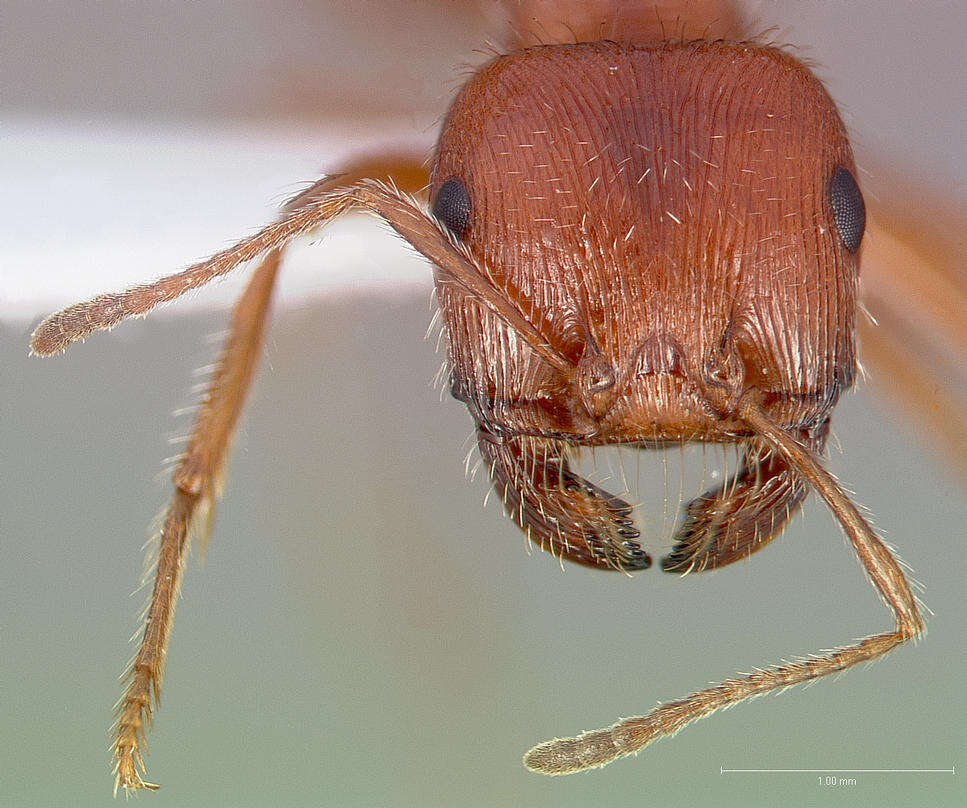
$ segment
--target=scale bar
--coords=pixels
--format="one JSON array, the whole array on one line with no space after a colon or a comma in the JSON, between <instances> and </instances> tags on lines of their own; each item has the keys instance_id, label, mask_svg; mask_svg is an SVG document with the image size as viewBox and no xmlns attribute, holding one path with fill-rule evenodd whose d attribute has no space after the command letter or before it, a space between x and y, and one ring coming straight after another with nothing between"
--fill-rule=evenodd
<instances>
[{"instance_id":1,"label":"scale bar","mask_svg":"<svg viewBox=\"0 0 967 808\"><path fill-rule=\"evenodd\" d=\"M942 773L955 775L955 766L948 769L902 769L898 768L880 769L809 769L803 768L781 769L776 768L768 769L731 769L720 767L720 774L743 773L828 773L844 774L848 773L852 774L861 773Z\"/></svg>"}]
</instances>

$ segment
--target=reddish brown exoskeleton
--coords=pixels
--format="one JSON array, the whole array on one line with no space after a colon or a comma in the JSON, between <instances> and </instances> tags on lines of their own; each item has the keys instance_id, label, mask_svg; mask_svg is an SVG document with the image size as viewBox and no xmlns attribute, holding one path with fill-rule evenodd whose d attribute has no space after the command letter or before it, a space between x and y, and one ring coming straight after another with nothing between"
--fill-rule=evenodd
<instances>
[{"instance_id":1,"label":"reddish brown exoskeleton","mask_svg":"<svg viewBox=\"0 0 967 808\"><path fill-rule=\"evenodd\" d=\"M115 748L120 786L142 789L144 732L160 682L188 538L216 496L228 445L255 367L275 276L287 242L355 208L376 213L432 262L448 340L452 390L475 418L479 448L509 513L536 543L561 558L604 569L628 571L650 567L626 503L575 475L567 462L575 447L620 443L652 446L687 441L739 443L745 458L734 479L692 501L663 569L681 572L717 568L749 555L777 535L813 486L836 514L874 585L895 613L895 628L838 650L735 678L602 730L540 744L525 756L526 766L553 775L605 764L718 709L745 698L822 676L879 656L923 630L917 604L901 568L841 487L820 463L833 408L854 379L858 257L866 215L843 122L822 86L801 63L780 50L755 44L690 40L653 42L639 35L622 40L538 46L497 58L477 73L461 91L444 124L432 170L429 211L387 182L324 179L289 203L279 221L211 259L163 280L68 308L45 321L33 335L32 349L43 356L196 288L252 259L263 259L234 313L231 335L174 483L176 490L163 527L157 576L142 644L120 707Z\"/></svg>"}]
</instances>

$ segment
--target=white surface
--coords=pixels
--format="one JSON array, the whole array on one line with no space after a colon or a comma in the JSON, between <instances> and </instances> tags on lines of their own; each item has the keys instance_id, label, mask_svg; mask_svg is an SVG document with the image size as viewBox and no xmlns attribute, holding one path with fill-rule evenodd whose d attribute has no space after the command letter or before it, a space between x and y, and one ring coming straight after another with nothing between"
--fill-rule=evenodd
<instances>
[{"instance_id":1,"label":"white surface","mask_svg":"<svg viewBox=\"0 0 967 808\"><path fill-rule=\"evenodd\" d=\"M190 563L148 764L164 790L141 798L143 806L555 806L964 806L963 776L870 775L848 790L821 788L813 775L720 776L720 768L960 768L967 743L963 527L967 520L963 486L863 387L838 406L831 468L875 514L877 525L914 568L934 612L926 640L843 677L728 710L605 770L566 778L539 778L520 767L521 752L543 738L601 725L730 674L884 629L891 624L822 503L814 498L781 538L746 563L682 580L653 570L632 578L592 572L532 551L495 502L481 509L488 483L463 480L464 441L472 425L463 406L429 387L440 360L422 339L430 315L423 292L395 297L349 294L274 318L262 369L235 450L206 565ZM8 0L0 27L0 75L5 83L0 175L0 312L11 312L12 258L17 255L22 321L0 332L7 405L0 422L5 471L0 496L0 804L105 806L110 798L107 726L143 593L131 598L141 567L145 527L169 494L167 481L152 483L161 458L176 451L161 435L185 435L190 417L172 420L170 410L189 403L189 372L211 360L203 337L225 322L184 302L49 361L26 357L26 319L45 314L68 282L86 294L104 289L107 261L137 280L177 269L262 224L301 183L340 166L328 140L383 136L387 123L284 126L268 104L258 65L320 53L339 75L308 68L320 92L355 72L355 88L414 85L445 103L451 89L423 61L459 66L466 40L481 45L488 32L454 25L448 12L428 34L426 12L374 14L372 2L357 2L356 21L321 19L328 2L222 4L27 2ZM801 2L761 3L762 26L787 25L776 38L805 45L850 115L861 146L952 190L963 181L963 10L952 3ZM648 451L629 469L660 525L667 480L671 485L667 519L680 518L677 466ZM334 261L330 238L305 254L309 283L321 283L350 262ZM363 278L395 264L367 252L380 229L363 220ZM433 130L404 116L395 127L429 144ZM408 59L410 70L386 68L386 55ZM668 538L642 524L652 549ZM228 298L239 284L228 279L215 293Z\"/></svg>"},{"instance_id":2,"label":"white surface","mask_svg":"<svg viewBox=\"0 0 967 808\"><path fill-rule=\"evenodd\" d=\"M0 173L4 178L2 219L7 222L0 244L0 319L19 321L95 295L168 274L225 246L273 219L280 204L311 181L337 168L357 146L345 130L281 131L264 127L215 124L197 128L174 124L151 127L123 122L79 123L65 119L17 120L5 123ZM282 305L292 304L336 288L345 290L431 284L427 264L380 224L365 216L353 216L330 227L307 245L306 240L289 255L280 291ZM238 284L229 282L189 296L178 306L224 306L238 294Z\"/></svg>"},{"instance_id":3,"label":"white surface","mask_svg":"<svg viewBox=\"0 0 967 808\"><path fill-rule=\"evenodd\" d=\"M221 4L171 4L80 4L6 4L0 40L6 100L0 155L0 321L23 322L90 295L170 273L213 252L268 221L281 201L324 172L338 172L346 155L403 141L418 155L430 154L438 123L463 74L463 63L481 64L489 55L472 49L500 39L466 3L369 3L239 4L228 19ZM967 194L967 84L963 77L962 33L967 27L967 5L951 2L906 3L751 0L743 4L754 27L778 42L792 43L814 66L842 107L854 137L868 193L889 196L891 167L962 204ZM323 239L325 247L293 253L280 290L284 307L331 289L430 282L427 269L376 225L362 219L333 228ZM222 289L192 296L198 306L225 305L237 292L237 283L225 282Z\"/></svg>"}]
</instances>

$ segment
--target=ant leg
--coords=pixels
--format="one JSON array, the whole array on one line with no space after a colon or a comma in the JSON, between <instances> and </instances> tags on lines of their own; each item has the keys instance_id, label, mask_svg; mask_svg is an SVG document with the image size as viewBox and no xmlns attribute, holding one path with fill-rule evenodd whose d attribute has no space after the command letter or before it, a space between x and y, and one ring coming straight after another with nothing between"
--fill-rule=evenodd
<instances>
[{"instance_id":1,"label":"ant leg","mask_svg":"<svg viewBox=\"0 0 967 808\"><path fill-rule=\"evenodd\" d=\"M753 396L747 395L740 402L737 415L804 477L821 495L838 519L874 586L895 614L895 630L870 636L855 644L725 681L682 699L661 705L648 715L624 719L610 727L543 743L530 750L524 757L525 766L537 772L550 775L570 773L607 764L618 757L635 753L657 738L673 734L691 722L750 697L822 677L879 657L922 632L923 624L914 595L898 562L836 480L820 463L811 450L801 444L767 415Z\"/></svg>"},{"instance_id":2,"label":"ant leg","mask_svg":"<svg viewBox=\"0 0 967 808\"><path fill-rule=\"evenodd\" d=\"M498 493L502 495L507 512L541 548L570 561L600 568L627 571L647 569L652 561L635 540L640 535L630 518L631 506L573 473L568 466L565 443L557 440L527 436L499 437L478 422L477 432L479 449Z\"/></svg>"},{"instance_id":3,"label":"ant leg","mask_svg":"<svg viewBox=\"0 0 967 808\"><path fill-rule=\"evenodd\" d=\"M742 464L737 473L715 490L707 492L687 504L685 520L675 535L676 543L671 553L662 560L662 569L667 572L686 573L713 570L747 557L763 547L779 534L801 505L809 491L808 481L776 451L757 442L750 442L745 448ZM798 436L816 456L822 455L830 425L827 419L816 431L801 432Z\"/></svg>"},{"instance_id":4,"label":"ant leg","mask_svg":"<svg viewBox=\"0 0 967 808\"><path fill-rule=\"evenodd\" d=\"M289 200L284 209L293 210L301 206L304 201L324 191L356 184L368 179L384 180L397 190L405 194L409 194L422 199L429 186L430 178L426 162L416 155L406 151L392 151L380 154L362 152L352 156L340 166L340 171L314 183L304 191Z\"/></svg>"},{"instance_id":5,"label":"ant leg","mask_svg":"<svg viewBox=\"0 0 967 808\"><path fill-rule=\"evenodd\" d=\"M174 477L175 493L169 505L162 528L155 581L141 645L128 673L129 685L117 708L115 731L116 784L127 789L155 789L159 786L144 781L143 751L147 750L145 735L160 694L171 628L185 560L191 538L206 541L220 487L231 438L242 410L258 361L273 288L283 253L278 246L269 251L234 308L229 335L216 372L203 399L203 406L193 427L189 446ZM426 173L421 164L402 155L377 160L364 155L348 165L345 172L315 184L312 190L320 194L371 173L385 172L406 189L418 190L426 183ZM300 195L286 206L285 213L297 208L303 199Z\"/></svg>"},{"instance_id":6,"label":"ant leg","mask_svg":"<svg viewBox=\"0 0 967 808\"><path fill-rule=\"evenodd\" d=\"M967 251L961 234L967 226L967 215L911 187L908 194L897 196L905 202L903 213L876 205L867 227L862 259L861 292L872 318L858 316L861 360L870 367L873 384L911 418L921 436L947 457L963 476L967 476L967 405L964 367L967 361Z\"/></svg>"},{"instance_id":7,"label":"ant leg","mask_svg":"<svg viewBox=\"0 0 967 808\"><path fill-rule=\"evenodd\" d=\"M921 331L924 336L940 346L956 346L962 355L967 350L967 276L964 272L965 251L962 239L958 239L952 244L926 244L924 238L912 238L893 231L873 217L867 228L867 239L863 248L863 295L877 311L882 309L890 312L909 327ZM961 215L955 225L959 234L967 223L967 217Z\"/></svg>"},{"instance_id":8,"label":"ant leg","mask_svg":"<svg viewBox=\"0 0 967 808\"><path fill-rule=\"evenodd\" d=\"M281 259L281 250L273 250L263 259L233 311L230 333L192 430L188 448L173 478L175 491L164 518L161 531L154 586L147 614L142 643L127 675L128 687L117 707L114 748L116 784L126 789L158 789L157 785L143 781L145 736L160 696L169 639L190 539L195 536L202 540L210 526L213 508L220 490L229 445L257 365L273 287Z\"/></svg>"},{"instance_id":9,"label":"ant leg","mask_svg":"<svg viewBox=\"0 0 967 808\"><path fill-rule=\"evenodd\" d=\"M964 398L956 396L951 378L940 378L936 369L941 363L916 354L911 348L909 340L903 338L905 331L888 312L878 311L878 323L869 323L865 317L859 317L858 327L861 357L870 368L873 385L893 400L914 425L920 426L916 433L944 455L945 459L967 480L967 415ZM965 364L967 364L967 341L963 346Z\"/></svg>"}]
</instances>

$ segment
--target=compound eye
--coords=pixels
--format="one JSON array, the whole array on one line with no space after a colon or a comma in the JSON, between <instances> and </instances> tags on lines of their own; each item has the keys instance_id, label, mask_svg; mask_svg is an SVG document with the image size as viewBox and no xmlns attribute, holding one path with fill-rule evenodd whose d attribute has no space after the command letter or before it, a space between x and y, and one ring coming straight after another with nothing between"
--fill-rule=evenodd
<instances>
[{"instance_id":1,"label":"compound eye","mask_svg":"<svg viewBox=\"0 0 967 808\"><path fill-rule=\"evenodd\" d=\"M865 228L866 213L863 198L855 179L849 170L840 166L836 168L828 185L828 192L837 230L846 249L851 252L856 252L860 244Z\"/></svg>"},{"instance_id":2,"label":"compound eye","mask_svg":"<svg viewBox=\"0 0 967 808\"><path fill-rule=\"evenodd\" d=\"M462 240L465 236L469 226L472 209L469 193L463 181L457 178L450 178L440 188L432 204L432 213L439 220L458 238Z\"/></svg>"}]
</instances>

